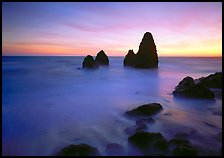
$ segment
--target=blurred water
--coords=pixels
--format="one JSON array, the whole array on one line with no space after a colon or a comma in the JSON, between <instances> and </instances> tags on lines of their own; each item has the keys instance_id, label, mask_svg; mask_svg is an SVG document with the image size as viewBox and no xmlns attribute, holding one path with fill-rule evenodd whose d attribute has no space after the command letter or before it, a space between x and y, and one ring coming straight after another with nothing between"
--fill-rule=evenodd
<instances>
[{"instance_id":1,"label":"blurred water","mask_svg":"<svg viewBox=\"0 0 224 158\"><path fill-rule=\"evenodd\" d=\"M165 109L155 117L156 123L148 127L148 131L159 131L168 139L172 138L178 131L197 131L189 137L192 143L208 150L218 151L222 145L220 141L216 139L217 134L222 131L222 118L221 114L217 115L214 111L221 113L222 109L222 99L217 97L215 101L175 99L171 94L175 87L184 77L189 76L196 78L220 71L222 71L222 58L177 58L159 57L159 69L143 70L123 67L123 57L109 57L110 63L110 67L101 67L96 70L88 70L78 69L81 65L84 57L3 57L2 62L2 143L3 155L51 155L69 144L86 143L96 147L103 153L105 148L108 143L118 143L125 147L127 146L127 140L128 136L122 131L127 127L132 126L136 123L124 117L123 113L128 110L146 103L155 102L161 103Z\"/></svg>"}]
</instances>

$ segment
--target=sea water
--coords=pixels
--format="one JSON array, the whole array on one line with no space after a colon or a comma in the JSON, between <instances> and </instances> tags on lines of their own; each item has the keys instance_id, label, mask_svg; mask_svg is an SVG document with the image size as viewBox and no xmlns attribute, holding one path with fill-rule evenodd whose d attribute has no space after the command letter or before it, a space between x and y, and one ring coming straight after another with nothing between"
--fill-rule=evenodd
<instances>
[{"instance_id":1,"label":"sea water","mask_svg":"<svg viewBox=\"0 0 224 158\"><path fill-rule=\"evenodd\" d=\"M8 57L2 56L2 154L14 156L17 155L53 155L66 146L73 144L85 143L98 148L103 155L105 148L108 143L118 143L127 149L127 142L128 136L124 131L125 128L135 125L135 121L129 119L123 116L125 112L144 104L156 102L161 104L165 109L153 117L155 123L148 126L146 131L161 132L166 139L170 140L176 133L185 131L189 133L189 140L192 144L208 151L207 155L211 152L218 152L221 148L222 144L219 138L222 127L222 98L217 96L215 100L186 99L174 98L172 92L177 84L186 76L190 76L194 78L198 78L222 71L222 58L201 58L159 57L159 69L136 69L123 66L123 57L109 57L110 65L94 70L86 70L81 68L84 57Z\"/></svg>"}]
</instances>

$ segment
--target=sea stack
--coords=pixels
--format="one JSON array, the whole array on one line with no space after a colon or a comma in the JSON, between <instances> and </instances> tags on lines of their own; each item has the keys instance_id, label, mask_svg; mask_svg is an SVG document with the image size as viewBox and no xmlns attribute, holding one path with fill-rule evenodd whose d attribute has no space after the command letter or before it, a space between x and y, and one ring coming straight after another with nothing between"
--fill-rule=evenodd
<instances>
[{"instance_id":1,"label":"sea stack","mask_svg":"<svg viewBox=\"0 0 224 158\"><path fill-rule=\"evenodd\" d=\"M125 57L124 62L124 66L135 66L135 54L133 50L129 50L127 55Z\"/></svg>"},{"instance_id":2,"label":"sea stack","mask_svg":"<svg viewBox=\"0 0 224 158\"><path fill-rule=\"evenodd\" d=\"M85 68L98 68L98 64L96 63L94 59L91 55L87 55L84 59L83 64L82 62L82 67Z\"/></svg>"},{"instance_id":3,"label":"sea stack","mask_svg":"<svg viewBox=\"0 0 224 158\"><path fill-rule=\"evenodd\" d=\"M137 54L132 54L134 53L133 51L131 52L129 51L124 60L124 66L132 66L138 68L157 68L158 66L158 58L156 46L154 42L154 40L152 35L150 32L146 32L144 35L142 40L139 46L139 50L138 50Z\"/></svg>"},{"instance_id":4,"label":"sea stack","mask_svg":"<svg viewBox=\"0 0 224 158\"><path fill-rule=\"evenodd\" d=\"M102 49L97 55L95 59L95 62L100 65L109 65L109 61L108 57Z\"/></svg>"}]
</instances>

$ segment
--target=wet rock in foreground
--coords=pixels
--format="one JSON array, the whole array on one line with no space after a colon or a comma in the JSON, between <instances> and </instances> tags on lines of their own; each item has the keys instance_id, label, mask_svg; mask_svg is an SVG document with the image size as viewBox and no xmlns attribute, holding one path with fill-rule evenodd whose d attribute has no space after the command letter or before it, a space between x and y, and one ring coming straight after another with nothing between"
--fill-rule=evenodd
<instances>
[{"instance_id":1,"label":"wet rock in foreground","mask_svg":"<svg viewBox=\"0 0 224 158\"><path fill-rule=\"evenodd\" d=\"M100 156L100 154L97 148L95 148L87 144L83 144L73 145L74 144L70 145L64 148L58 153L55 155L60 156Z\"/></svg>"},{"instance_id":2,"label":"wet rock in foreground","mask_svg":"<svg viewBox=\"0 0 224 158\"><path fill-rule=\"evenodd\" d=\"M201 77L201 78L195 80L195 82L206 85L207 87L212 88L222 88L222 72L217 72L215 73L205 77Z\"/></svg>"},{"instance_id":3,"label":"wet rock in foreground","mask_svg":"<svg viewBox=\"0 0 224 158\"><path fill-rule=\"evenodd\" d=\"M158 103L148 103L150 104L146 104L138 107L130 111L127 111L125 114L129 116L151 116L157 113L163 109L162 105Z\"/></svg>"},{"instance_id":4,"label":"wet rock in foreground","mask_svg":"<svg viewBox=\"0 0 224 158\"><path fill-rule=\"evenodd\" d=\"M140 131L142 132L137 132L133 135L128 138L128 142L130 143L136 147L145 151L145 149L147 149L151 147L154 148L161 150L166 150L169 146L168 141L165 139L164 138L161 133L147 132Z\"/></svg>"},{"instance_id":5,"label":"wet rock in foreground","mask_svg":"<svg viewBox=\"0 0 224 158\"><path fill-rule=\"evenodd\" d=\"M196 156L198 155L198 151L192 147L190 143L187 139L179 138L174 138L170 140L169 143L171 145L175 145L175 147L173 151L172 149L172 154L175 156Z\"/></svg>"},{"instance_id":6,"label":"wet rock in foreground","mask_svg":"<svg viewBox=\"0 0 224 158\"><path fill-rule=\"evenodd\" d=\"M174 92L173 90L173 95L176 97L187 97L191 98L208 99L214 99L215 97L214 93L207 87L204 84L200 83L195 83L193 79L194 78L187 76L189 77L186 77L176 86Z\"/></svg>"}]
</instances>

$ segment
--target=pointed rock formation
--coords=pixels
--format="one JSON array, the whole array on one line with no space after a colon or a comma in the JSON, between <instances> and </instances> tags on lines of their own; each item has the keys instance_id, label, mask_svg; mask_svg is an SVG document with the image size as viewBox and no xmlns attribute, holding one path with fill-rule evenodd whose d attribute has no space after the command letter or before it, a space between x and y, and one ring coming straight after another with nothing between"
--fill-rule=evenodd
<instances>
[{"instance_id":1,"label":"pointed rock formation","mask_svg":"<svg viewBox=\"0 0 224 158\"><path fill-rule=\"evenodd\" d=\"M83 68L98 68L98 66L96 62L95 62L93 57L90 55L89 55L85 57L83 62L82 65Z\"/></svg>"},{"instance_id":2,"label":"pointed rock formation","mask_svg":"<svg viewBox=\"0 0 224 158\"><path fill-rule=\"evenodd\" d=\"M134 54L133 50L129 50L127 55L125 57L124 62L124 66L135 66L135 52Z\"/></svg>"},{"instance_id":3,"label":"pointed rock formation","mask_svg":"<svg viewBox=\"0 0 224 158\"><path fill-rule=\"evenodd\" d=\"M154 42L152 34L148 32L147 31L144 35L142 40L139 46L139 49L136 55L134 55L132 54L134 53L130 53L133 55L130 55L127 54L124 60L124 66L129 65L127 66L132 66L138 68L157 68L158 66L158 57L155 43ZM131 65L126 64L129 60L130 56L134 58L133 61L134 59L133 65L131 62ZM132 56L136 56L134 57Z\"/></svg>"},{"instance_id":4,"label":"pointed rock formation","mask_svg":"<svg viewBox=\"0 0 224 158\"><path fill-rule=\"evenodd\" d=\"M109 61L108 57L102 49L97 55L95 59L95 63L96 62L100 65L109 65Z\"/></svg>"}]
</instances>

